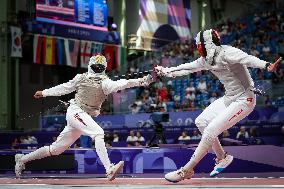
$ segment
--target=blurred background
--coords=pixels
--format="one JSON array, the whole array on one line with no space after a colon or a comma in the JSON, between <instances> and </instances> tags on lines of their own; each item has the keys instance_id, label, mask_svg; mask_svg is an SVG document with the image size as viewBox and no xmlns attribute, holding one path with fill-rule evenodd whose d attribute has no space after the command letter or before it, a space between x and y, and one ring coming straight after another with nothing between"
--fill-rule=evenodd
<instances>
[{"instance_id":1,"label":"blurred background","mask_svg":"<svg viewBox=\"0 0 284 189\"><path fill-rule=\"evenodd\" d=\"M42 90L70 80L77 74L87 71L88 59L99 52L106 56L108 62L107 73L112 80L135 78L143 76L142 72L150 70L156 65L173 66L192 61L199 57L196 48L194 36L202 29L214 28L220 33L222 44L229 44L271 63L284 54L284 1L278 0L117 0L0 0L0 8L0 101L0 148L5 151L11 148L11 153L23 149L31 150L53 142L65 125L65 113L58 100L69 101L75 94L58 97L51 97L38 100L32 97L37 90ZM205 107L224 94L224 89L219 80L207 71L204 71L172 79L160 78L149 86L125 90L108 96L108 100L104 103L100 117L94 118L106 132L105 138L108 148L121 147L138 147L156 144L177 144L184 146L197 144L201 137L194 123L195 119ZM265 70L249 69L257 87L266 90L265 96L257 96L257 107L249 116L220 136L223 145L245 147L245 151L251 151L250 146L259 145L258 151L270 146L266 154L277 152L282 153L278 158L283 158L284 134L284 84L283 75L284 67L283 62L274 74ZM93 140L82 135L70 148L94 148ZM280 169L279 161L272 165L270 172L276 171L284 172L284 166ZM163 115L159 123L153 121L153 115Z\"/></svg>"}]
</instances>

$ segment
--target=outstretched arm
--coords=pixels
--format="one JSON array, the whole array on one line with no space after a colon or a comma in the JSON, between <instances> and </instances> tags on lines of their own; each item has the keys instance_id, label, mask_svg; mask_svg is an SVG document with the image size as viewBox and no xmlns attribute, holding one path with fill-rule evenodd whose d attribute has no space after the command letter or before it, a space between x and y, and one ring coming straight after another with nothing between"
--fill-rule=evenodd
<instances>
[{"instance_id":1,"label":"outstretched arm","mask_svg":"<svg viewBox=\"0 0 284 189\"><path fill-rule=\"evenodd\" d=\"M128 79L130 80L124 79L119 79L121 80L114 81L110 79L105 79L102 83L103 90L106 95L122 90L129 88L140 86L144 86L148 85L152 82L152 78L151 75L147 75L142 78L134 79Z\"/></svg>"},{"instance_id":2,"label":"outstretched arm","mask_svg":"<svg viewBox=\"0 0 284 189\"><path fill-rule=\"evenodd\" d=\"M78 81L80 80L81 74L77 74L73 79L67 82L56 86L48 89L46 89L42 91L37 91L34 96L35 98L39 98L49 96L59 96L63 95L68 94L76 90L76 86Z\"/></svg>"},{"instance_id":3,"label":"outstretched arm","mask_svg":"<svg viewBox=\"0 0 284 189\"><path fill-rule=\"evenodd\" d=\"M277 67L280 63L282 59L280 58L275 62L271 64L256 57L248 54L241 50L233 47L232 47L227 50L226 51L225 56L225 60L229 63L236 64L234 63L239 63L247 66L248 67L264 69L266 69L271 72L275 71Z\"/></svg>"},{"instance_id":4,"label":"outstretched arm","mask_svg":"<svg viewBox=\"0 0 284 189\"><path fill-rule=\"evenodd\" d=\"M192 62L188 63L185 63L180 65L176 67L166 67L158 66L154 68L158 75L169 77L175 77L180 76L187 75L190 73L197 72L205 69L204 65L204 61L202 57L201 57L196 60Z\"/></svg>"}]
</instances>

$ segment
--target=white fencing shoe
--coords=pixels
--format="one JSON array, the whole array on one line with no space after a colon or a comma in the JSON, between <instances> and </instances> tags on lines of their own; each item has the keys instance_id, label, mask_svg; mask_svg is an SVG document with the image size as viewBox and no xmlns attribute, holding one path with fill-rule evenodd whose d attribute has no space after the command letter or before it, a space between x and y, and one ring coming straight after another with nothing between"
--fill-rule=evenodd
<instances>
[{"instance_id":1,"label":"white fencing shoe","mask_svg":"<svg viewBox=\"0 0 284 189\"><path fill-rule=\"evenodd\" d=\"M184 170L184 168L182 167L176 171L171 172L166 174L165 177L166 180L170 182L176 183L185 179L190 179L194 175L194 171L192 170L188 171Z\"/></svg>"},{"instance_id":2,"label":"white fencing shoe","mask_svg":"<svg viewBox=\"0 0 284 189\"><path fill-rule=\"evenodd\" d=\"M22 172L25 168L25 164L21 161L21 157L25 155L23 154L16 154L15 157L15 164L16 162L15 167L15 173L17 178L20 178Z\"/></svg>"},{"instance_id":3,"label":"white fencing shoe","mask_svg":"<svg viewBox=\"0 0 284 189\"><path fill-rule=\"evenodd\" d=\"M225 158L220 160L216 159L216 163L214 168L212 172L210 174L211 177L213 177L219 174L220 173L227 167L231 164L233 160L233 156L231 155L226 154Z\"/></svg>"},{"instance_id":4,"label":"white fencing shoe","mask_svg":"<svg viewBox=\"0 0 284 189\"><path fill-rule=\"evenodd\" d=\"M111 164L110 168L108 169L106 173L106 177L107 177L109 181L111 181L115 179L116 175L122 171L124 165L124 161L120 161L120 162L114 165L115 164Z\"/></svg>"}]
</instances>

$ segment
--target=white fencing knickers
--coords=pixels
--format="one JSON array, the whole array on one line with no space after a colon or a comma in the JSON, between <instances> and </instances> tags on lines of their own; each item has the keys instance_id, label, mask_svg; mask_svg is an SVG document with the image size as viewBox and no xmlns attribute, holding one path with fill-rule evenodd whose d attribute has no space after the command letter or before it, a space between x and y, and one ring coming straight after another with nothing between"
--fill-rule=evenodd
<instances>
[{"instance_id":1,"label":"white fencing knickers","mask_svg":"<svg viewBox=\"0 0 284 189\"><path fill-rule=\"evenodd\" d=\"M218 138L216 137L219 135L225 130L229 129L252 112L255 106L256 102L256 95L251 91L249 90L226 106L224 100L225 96L216 100L211 104L196 118L195 123L199 130L203 134L205 127L209 133L216 138L215 142L212 144L212 148L218 159L222 159L225 154L224 150L221 146Z\"/></svg>"},{"instance_id":2,"label":"white fencing knickers","mask_svg":"<svg viewBox=\"0 0 284 189\"><path fill-rule=\"evenodd\" d=\"M82 135L86 135L90 137L95 140L95 146L97 154L107 171L111 164L108 157L107 150L105 146L104 137L104 132L102 128L97 124L89 114L85 112L79 107L72 104L68 107L66 116L67 124L64 129L57 138L58 139L49 146L45 146L33 152L22 157L21 160L25 163L32 160L39 159L52 155L58 155L62 153L67 149Z\"/></svg>"}]
</instances>

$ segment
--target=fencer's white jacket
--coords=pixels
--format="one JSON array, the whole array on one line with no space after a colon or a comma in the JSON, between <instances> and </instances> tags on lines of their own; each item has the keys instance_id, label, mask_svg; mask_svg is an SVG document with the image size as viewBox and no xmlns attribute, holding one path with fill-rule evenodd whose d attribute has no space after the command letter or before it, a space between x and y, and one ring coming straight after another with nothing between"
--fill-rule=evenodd
<instances>
[{"instance_id":1,"label":"fencer's white jacket","mask_svg":"<svg viewBox=\"0 0 284 189\"><path fill-rule=\"evenodd\" d=\"M83 74L78 74L70 81L42 91L44 97L51 96L59 96L67 94L76 91L75 98L69 101L71 105L75 105L79 107L84 111L93 116L97 116L100 114L100 110L102 103L106 100L107 95L127 88L131 88L137 86L143 86L143 78L125 80L127 79L122 79L115 81L109 79L106 75L100 74L91 74L85 73Z\"/></svg>"},{"instance_id":2,"label":"fencer's white jacket","mask_svg":"<svg viewBox=\"0 0 284 189\"><path fill-rule=\"evenodd\" d=\"M227 45L223 45L217 49L216 48L216 53L212 64L207 63L205 58L201 57L194 61L189 63L185 63L180 65L176 67L164 68L163 71L167 76L172 77L180 76L199 71L204 70L208 70L212 72L220 81L224 85L225 91L225 97L224 95L225 104L229 104L234 100L245 92L254 88L254 83L249 72L247 67L258 68L262 69L266 67L267 62L260 59L254 56L249 55L241 50Z\"/></svg>"}]
</instances>

